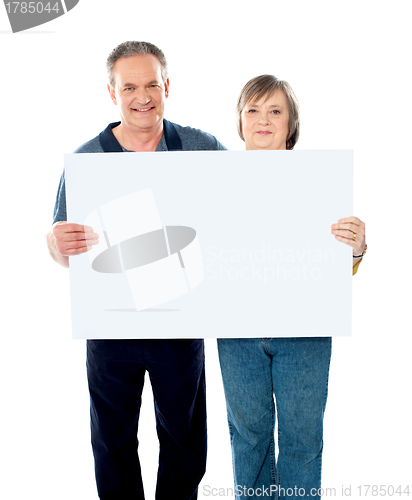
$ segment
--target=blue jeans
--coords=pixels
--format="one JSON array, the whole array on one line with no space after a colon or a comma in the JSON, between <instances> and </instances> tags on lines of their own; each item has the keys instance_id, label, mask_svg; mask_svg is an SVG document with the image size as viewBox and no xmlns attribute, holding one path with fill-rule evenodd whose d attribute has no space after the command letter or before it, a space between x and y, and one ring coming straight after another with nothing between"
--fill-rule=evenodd
<instances>
[{"instance_id":1,"label":"blue jeans","mask_svg":"<svg viewBox=\"0 0 412 500\"><path fill-rule=\"evenodd\" d=\"M218 349L226 400L231 443L236 497L243 500L269 498L294 500L302 498L303 488L305 497L318 500L320 496L315 491L321 487L321 462L323 443L323 419L327 396L328 378L331 353L331 338L253 338L249 339L218 339ZM278 441L279 453L277 462L275 455L274 432L276 413L278 420Z\"/></svg>"}]
</instances>

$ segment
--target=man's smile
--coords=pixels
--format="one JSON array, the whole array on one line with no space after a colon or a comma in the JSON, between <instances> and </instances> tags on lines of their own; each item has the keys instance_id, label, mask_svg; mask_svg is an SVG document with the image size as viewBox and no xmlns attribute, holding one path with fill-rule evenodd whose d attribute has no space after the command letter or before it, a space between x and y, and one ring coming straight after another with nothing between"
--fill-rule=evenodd
<instances>
[{"instance_id":1,"label":"man's smile","mask_svg":"<svg viewBox=\"0 0 412 500\"><path fill-rule=\"evenodd\" d=\"M154 107L151 107L147 108L132 108L133 111L140 112L147 112L153 109L154 109Z\"/></svg>"}]
</instances>

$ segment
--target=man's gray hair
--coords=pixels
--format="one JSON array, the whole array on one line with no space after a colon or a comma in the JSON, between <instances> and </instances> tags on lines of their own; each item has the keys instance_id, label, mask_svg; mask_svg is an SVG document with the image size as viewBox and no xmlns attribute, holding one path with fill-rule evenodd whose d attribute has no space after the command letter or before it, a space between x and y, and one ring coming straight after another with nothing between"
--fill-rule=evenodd
<instances>
[{"instance_id":1,"label":"man's gray hair","mask_svg":"<svg viewBox=\"0 0 412 500\"><path fill-rule=\"evenodd\" d=\"M107 59L106 64L110 86L114 88L115 82L114 83L113 67L118 59L130 57L138 55L144 55L151 54L158 58L161 65L162 76L164 83L168 77L168 71L167 62L164 53L157 47L153 44L147 42L135 41L128 41L120 44L111 52Z\"/></svg>"}]
</instances>

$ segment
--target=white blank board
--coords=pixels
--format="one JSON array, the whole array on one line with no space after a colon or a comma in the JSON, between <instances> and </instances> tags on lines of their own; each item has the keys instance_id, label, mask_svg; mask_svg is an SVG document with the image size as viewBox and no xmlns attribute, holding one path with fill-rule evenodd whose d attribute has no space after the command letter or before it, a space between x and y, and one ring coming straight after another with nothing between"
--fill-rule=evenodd
<instances>
[{"instance_id":1,"label":"white blank board","mask_svg":"<svg viewBox=\"0 0 412 500\"><path fill-rule=\"evenodd\" d=\"M350 247L336 241L329 227L339 219L352 215L353 150L296 151L230 151L76 154L65 155L68 221L82 224L90 220L96 221L101 243L94 248L93 254L125 253L121 244L129 245L134 225L144 228L145 217L154 222L150 227L157 230L136 237L133 257L141 252L143 239L153 246L126 271L124 267L115 272L96 271L93 266L97 258L90 253L70 258L72 325L74 338L104 339L157 338L346 336L351 332L352 251ZM196 236L179 251L171 251L167 234L176 227ZM144 206L129 200L150 193L147 210L130 210L127 206ZM106 221L111 228L116 227L116 246L110 242L111 229L104 235Z\"/></svg>"}]
</instances>

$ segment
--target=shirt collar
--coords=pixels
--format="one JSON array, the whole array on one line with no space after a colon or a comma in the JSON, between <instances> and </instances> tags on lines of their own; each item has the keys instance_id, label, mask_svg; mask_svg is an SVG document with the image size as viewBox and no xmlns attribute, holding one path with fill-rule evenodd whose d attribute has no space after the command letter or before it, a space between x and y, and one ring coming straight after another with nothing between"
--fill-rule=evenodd
<instances>
[{"instance_id":1,"label":"shirt collar","mask_svg":"<svg viewBox=\"0 0 412 500\"><path fill-rule=\"evenodd\" d=\"M163 134L156 151L165 151L182 150L182 143L175 126L170 122L166 120L163 120ZM100 133L99 136L100 143L104 152L123 152L123 149L114 135L112 129L118 126L122 122L118 122L110 123L105 130Z\"/></svg>"}]
</instances>

